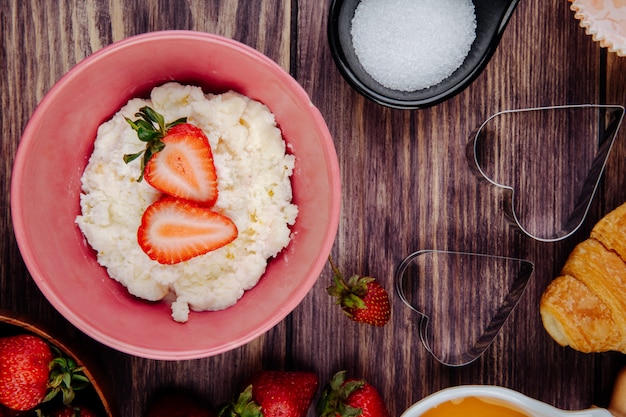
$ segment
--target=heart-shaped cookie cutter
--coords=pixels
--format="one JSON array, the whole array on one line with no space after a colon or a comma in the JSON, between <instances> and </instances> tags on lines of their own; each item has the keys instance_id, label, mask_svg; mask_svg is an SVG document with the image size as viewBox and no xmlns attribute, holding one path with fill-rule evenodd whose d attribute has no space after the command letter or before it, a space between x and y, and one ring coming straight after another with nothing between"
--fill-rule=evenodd
<instances>
[{"instance_id":1,"label":"heart-shaped cookie cutter","mask_svg":"<svg viewBox=\"0 0 626 417\"><path fill-rule=\"evenodd\" d=\"M505 214L511 223L527 236L540 241L552 242L567 238L580 227L586 216L596 191L624 115L624 107L617 105L605 105L583 104L577 105L553 106L501 111L487 118L473 134L467 146L467 155L470 165L478 176L503 189Z\"/></svg>"},{"instance_id":2,"label":"heart-shaped cookie cutter","mask_svg":"<svg viewBox=\"0 0 626 417\"><path fill-rule=\"evenodd\" d=\"M421 341L428 352L441 363L448 366L461 366L469 364L482 355L492 342L517 304L525 289L534 269L533 263L522 259L473 253L433 250L420 250L406 257L399 266L395 275L396 292L404 303L418 315L418 330Z\"/></svg>"}]
</instances>

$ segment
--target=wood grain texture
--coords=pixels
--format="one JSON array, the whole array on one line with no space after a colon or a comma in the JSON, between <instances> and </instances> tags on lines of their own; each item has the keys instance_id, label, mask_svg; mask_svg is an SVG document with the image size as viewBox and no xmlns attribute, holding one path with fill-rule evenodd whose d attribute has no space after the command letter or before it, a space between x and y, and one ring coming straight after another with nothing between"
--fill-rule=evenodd
<instances>
[{"instance_id":1,"label":"wood grain texture","mask_svg":"<svg viewBox=\"0 0 626 417\"><path fill-rule=\"evenodd\" d=\"M121 417L140 416L153 393L174 386L192 389L214 405L232 398L244 378L261 368L314 370L323 383L340 368L365 378L378 387L395 417L412 403L437 390L458 384L495 384L512 388L561 408L572 409L608 404L614 377L626 361L623 355L613 353L586 355L556 345L543 330L538 309L540 295L560 269L574 245L587 237L591 226L605 213L626 200L626 126L622 126L586 222L575 235L559 243L535 242L512 229L503 214L501 193L475 177L466 159L465 149L471 134L487 117L501 110L550 105L590 103L626 104L626 58L619 58L600 49L575 22L566 0L526 0L519 3L497 51L483 73L463 93L433 108L414 111L391 110L368 101L351 89L336 69L327 45L326 24L330 0L58 0L0 0L0 102L3 176L0 198L0 307L35 316L62 329L85 344L103 361L106 376L114 382ZM9 204L11 170L20 135L38 102L62 75L83 58L115 41L143 32L168 29L189 29L220 34L256 48L280 64L300 82L324 116L335 141L341 169L343 193L340 224L332 256L344 274L361 273L377 276L392 295L393 321L383 329L355 325L344 318L325 291L332 277L327 267L307 297L281 324L247 345L213 358L164 362L131 357L103 346L78 332L50 306L33 283L21 259L12 230ZM419 341L416 318L393 292L395 271L404 256L421 249L447 249L519 257L534 262L535 271L515 310L485 354L470 365L454 369L440 364L428 354Z\"/></svg>"}]
</instances>

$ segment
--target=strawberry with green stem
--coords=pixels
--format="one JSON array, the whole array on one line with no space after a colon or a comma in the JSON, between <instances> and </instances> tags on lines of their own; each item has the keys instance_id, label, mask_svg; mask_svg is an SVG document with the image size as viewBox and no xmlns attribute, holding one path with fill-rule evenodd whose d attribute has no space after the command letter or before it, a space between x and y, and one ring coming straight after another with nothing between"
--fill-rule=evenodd
<instances>
[{"instance_id":1,"label":"strawberry with green stem","mask_svg":"<svg viewBox=\"0 0 626 417\"><path fill-rule=\"evenodd\" d=\"M135 114L140 119L134 120L124 118L137 133L138 138L146 144L146 148L140 152L124 155L123 160L128 163L142 156L139 181L143 178L152 186L163 193L175 197L192 201L207 206L211 206L216 202L218 195L217 178L212 151L207 137L203 130L196 126L186 122L187 118L181 118L166 124L163 116L146 105Z\"/></svg>"},{"instance_id":2,"label":"strawberry with green stem","mask_svg":"<svg viewBox=\"0 0 626 417\"><path fill-rule=\"evenodd\" d=\"M89 384L89 380L82 374L83 368L78 366L72 359L62 357L59 350L51 346L38 336L27 334L18 335L0 338L0 403L11 409L22 411L30 410L41 404L54 398L58 393L62 394L63 402L69 404L74 400L75 390L84 388Z\"/></svg>"},{"instance_id":3,"label":"strawberry with green stem","mask_svg":"<svg viewBox=\"0 0 626 417\"><path fill-rule=\"evenodd\" d=\"M129 163L143 155L141 162L141 174L138 181L143 179L145 169L152 156L164 149L165 145L161 139L167 135L168 130L177 125L188 122L186 117L180 118L172 122L166 124L162 115L145 105L134 115L140 118L134 121L127 117L124 118L130 126L136 131L139 139L146 143L146 148L139 152L132 154L126 154L123 158L125 163Z\"/></svg>"},{"instance_id":4,"label":"strawberry with green stem","mask_svg":"<svg viewBox=\"0 0 626 417\"><path fill-rule=\"evenodd\" d=\"M271 371L265 370L257 373L252 377L249 384L235 402L228 403L221 407L218 413L219 417L304 417L307 413L318 386L318 380L316 374L309 372L287 371Z\"/></svg>"},{"instance_id":5,"label":"strawberry with green stem","mask_svg":"<svg viewBox=\"0 0 626 417\"><path fill-rule=\"evenodd\" d=\"M329 257L329 262L333 271L333 285L327 288L328 294L336 298L336 302L341 308L345 315L355 322L364 323L377 326L383 326L390 320L391 310L389 297L386 291L374 277L362 277L358 275L353 275L346 281L341 273Z\"/></svg>"},{"instance_id":6,"label":"strawberry with green stem","mask_svg":"<svg viewBox=\"0 0 626 417\"><path fill-rule=\"evenodd\" d=\"M320 417L390 417L388 410L380 394L376 388L365 380L353 378L347 378L347 371L339 371L333 377L324 390L317 404L317 415Z\"/></svg>"}]
</instances>

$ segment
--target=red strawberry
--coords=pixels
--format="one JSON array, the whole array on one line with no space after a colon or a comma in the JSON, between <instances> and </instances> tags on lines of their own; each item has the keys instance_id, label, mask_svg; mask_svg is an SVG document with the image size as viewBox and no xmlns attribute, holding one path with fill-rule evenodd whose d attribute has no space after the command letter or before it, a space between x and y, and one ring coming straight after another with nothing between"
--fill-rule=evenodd
<instances>
[{"instance_id":1,"label":"red strawberry","mask_svg":"<svg viewBox=\"0 0 626 417\"><path fill-rule=\"evenodd\" d=\"M137 233L139 245L150 258L164 264L175 264L216 249L229 243L237 237L238 233L236 225L227 217L191 202L170 197L166 197L150 205L143 214L142 221Z\"/></svg>"},{"instance_id":2,"label":"red strawberry","mask_svg":"<svg viewBox=\"0 0 626 417\"><path fill-rule=\"evenodd\" d=\"M169 195L197 202L210 206L214 204L218 197L217 178L211 148L207 138L202 130L191 124L180 124L170 129L161 141L166 145L163 150L152 157L145 167L144 175L147 182L160 191Z\"/></svg>"},{"instance_id":3,"label":"red strawberry","mask_svg":"<svg viewBox=\"0 0 626 417\"><path fill-rule=\"evenodd\" d=\"M53 358L53 354L47 343L40 338L32 335L17 335L0 339L0 402L9 408L16 410L29 410L41 403L46 396L49 377L49 365Z\"/></svg>"},{"instance_id":4,"label":"red strawberry","mask_svg":"<svg viewBox=\"0 0 626 417\"><path fill-rule=\"evenodd\" d=\"M333 279L333 285L327 288L328 294L336 298L336 303L340 305L344 313L353 321L378 326L383 326L389 321L391 312L389 297L386 291L375 278L369 277L361 277L353 274L346 283L340 272L329 258L329 261L334 274Z\"/></svg>"},{"instance_id":5,"label":"red strawberry","mask_svg":"<svg viewBox=\"0 0 626 417\"><path fill-rule=\"evenodd\" d=\"M208 408L191 396L181 392L172 392L160 396L154 401L150 405L144 417L213 417L214 413Z\"/></svg>"},{"instance_id":6,"label":"red strawberry","mask_svg":"<svg viewBox=\"0 0 626 417\"><path fill-rule=\"evenodd\" d=\"M304 417L307 413L318 386L318 379L314 373L306 372L271 371L261 371L253 376L247 388L241 394L236 403L227 404L219 412L219 417Z\"/></svg>"},{"instance_id":7,"label":"red strawberry","mask_svg":"<svg viewBox=\"0 0 626 417\"><path fill-rule=\"evenodd\" d=\"M320 417L350 417L354 416L367 417L391 417L382 398L376 388L364 380L359 380L352 378L346 380L346 371L340 371L335 374L322 394L319 401L317 410Z\"/></svg>"},{"instance_id":8,"label":"red strawberry","mask_svg":"<svg viewBox=\"0 0 626 417\"><path fill-rule=\"evenodd\" d=\"M62 406L55 409L50 413L50 417L97 417L97 414L92 410L86 407L82 406L74 406L65 405L67 406Z\"/></svg>"},{"instance_id":9,"label":"red strawberry","mask_svg":"<svg viewBox=\"0 0 626 417\"><path fill-rule=\"evenodd\" d=\"M179 119L166 125L162 116L149 107L144 107L135 115L142 118L133 122L127 118L127 122L137 131L139 138L147 143L145 151L130 155L125 155L124 159L127 163L144 154L142 161L142 175L150 185L165 194L209 206L213 205L218 198L217 178L212 151L207 137L201 129L186 122L186 118Z\"/></svg>"}]
</instances>

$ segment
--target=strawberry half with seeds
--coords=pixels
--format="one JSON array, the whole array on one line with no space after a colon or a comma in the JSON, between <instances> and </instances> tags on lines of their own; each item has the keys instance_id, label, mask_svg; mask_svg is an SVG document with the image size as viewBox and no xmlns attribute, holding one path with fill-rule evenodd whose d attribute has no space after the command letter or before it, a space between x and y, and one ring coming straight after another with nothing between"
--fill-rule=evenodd
<instances>
[{"instance_id":1,"label":"strawberry half with seeds","mask_svg":"<svg viewBox=\"0 0 626 417\"><path fill-rule=\"evenodd\" d=\"M137 133L140 140L146 142L146 149L135 154L124 155L124 161L128 163L144 154L141 163L141 174L137 181L145 178L148 183L158 190L168 195L210 206L214 204L218 197L217 178L212 151L207 137L203 131L195 125L187 123L185 117L165 125L164 117L149 107L145 106L140 109L136 116L141 118L132 122L129 118L125 119Z\"/></svg>"},{"instance_id":2,"label":"strawberry half with seeds","mask_svg":"<svg viewBox=\"0 0 626 417\"><path fill-rule=\"evenodd\" d=\"M47 394L49 375L49 365L53 359L53 354L48 344L40 338L32 335L19 335L0 338L0 403L11 409L23 411L32 409L43 401Z\"/></svg>"},{"instance_id":3,"label":"strawberry half with seeds","mask_svg":"<svg viewBox=\"0 0 626 417\"><path fill-rule=\"evenodd\" d=\"M146 254L152 259L163 264L173 264L185 261L219 248L233 241L238 235L237 227L232 220L225 216L192 202L171 197L166 197L155 202L147 208L142 217L142 221L137 233L138 243Z\"/></svg>"},{"instance_id":4,"label":"strawberry half with seeds","mask_svg":"<svg viewBox=\"0 0 626 417\"><path fill-rule=\"evenodd\" d=\"M236 402L227 404L220 409L219 417L304 417L307 413L318 386L318 380L316 374L309 372L283 371L261 371L252 377L249 385L240 395Z\"/></svg>"},{"instance_id":5,"label":"strawberry half with seeds","mask_svg":"<svg viewBox=\"0 0 626 417\"><path fill-rule=\"evenodd\" d=\"M370 384L366 381L353 378L347 379L347 375L346 371L339 371L333 377L324 390L317 405L317 413L319 417L352 417L356 416L367 417L391 417L380 394L375 387Z\"/></svg>"},{"instance_id":6,"label":"strawberry half with seeds","mask_svg":"<svg viewBox=\"0 0 626 417\"><path fill-rule=\"evenodd\" d=\"M379 326L383 326L390 320L391 310L389 297L386 291L375 278L369 277L361 277L358 275L352 275L347 282L329 257L330 264L333 271L333 285L327 288L328 294L336 298L336 304L340 305L342 310L347 317L356 322Z\"/></svg>"}]
</instances>

